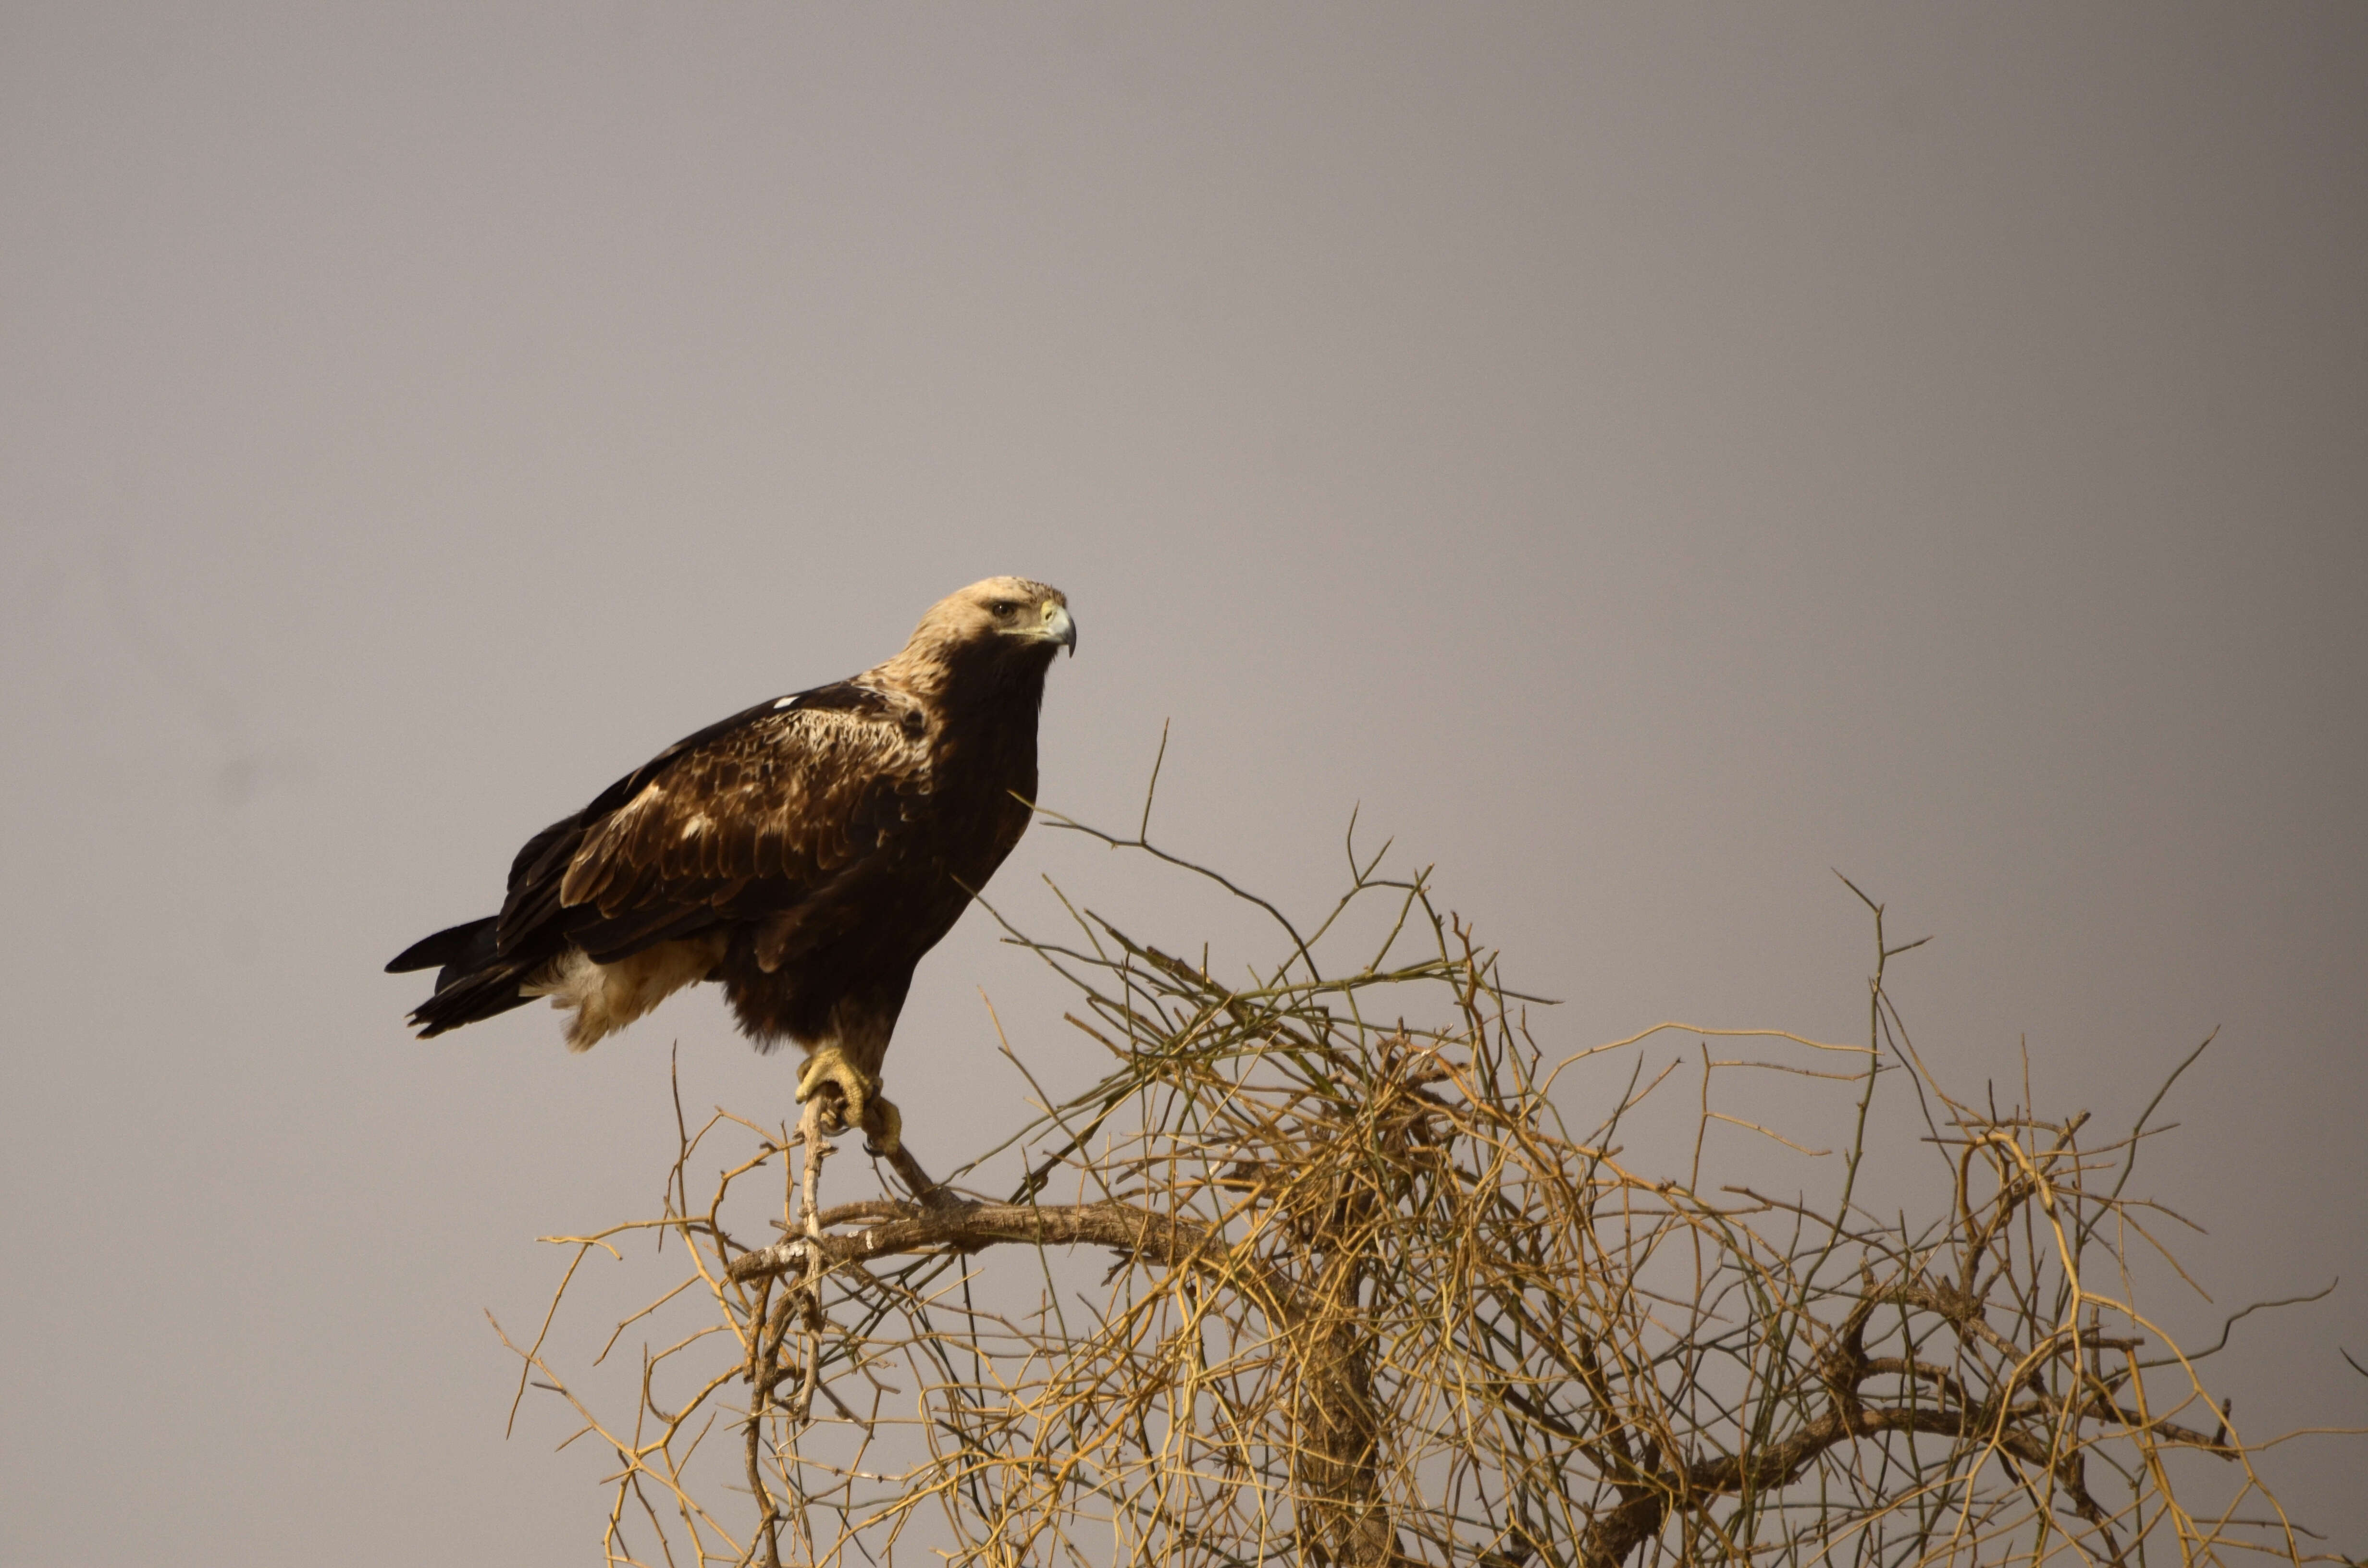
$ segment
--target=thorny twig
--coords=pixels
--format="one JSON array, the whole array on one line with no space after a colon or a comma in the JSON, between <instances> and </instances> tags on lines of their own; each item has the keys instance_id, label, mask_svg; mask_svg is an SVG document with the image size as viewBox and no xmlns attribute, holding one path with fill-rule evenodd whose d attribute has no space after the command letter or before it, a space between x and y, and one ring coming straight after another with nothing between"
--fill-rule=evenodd
<instances>
[{"instance_id":1,"label":"thorny twig","mask_svg":"<svg viewBox=\"0 0 2368 1568\"><path fill-rule=\"evenodd\" d=\"M780 1563L786 1528L804 1562L887 1560L900 1540L976 1562L1121 1561L1620 1565L1646 1549L1736 1568L2085 1562L2135 1568L2157 1540L2192 1564L2244 1550L2307 1562L2230 1422L2165 1335L2130 1304L2128 1141L2084 1150L2082 1116L2056 1119L1954 1099L1925 1068L1888 996L1880 907L1866 1044L1842 1047L1781 1031L1667 1028L1863 1059L1849 1073L1701 1056L1694 1138L1660 1177L1614 1144L1682 1063L1645 1073L1645 1035L1546 1065L1490 950L1433 904L1426 875L1381 880L1350 844L1351 889L1324 922L1282 925L1287 951L1231 982L1081 910L1064 944L1010 935L1078 988L1074 1024L1109 1055L1103 1080L1042 1112L1008 1140L1015 1184L996 1201L934 1182L908 1152L893 1163L905 1192L824 1205L830 1113L811 1104L793 1136L722 1113L679 1134L665 1216L580 1238L559 1297L581 1281L581 1260L622 1230L654 1228L686 1243L690 1273L627 1324L680 1320L675 1343L645 1353L632 1431L600 1420L544 1353L559 1298L521 1364L618 1457L605 1538L608 1561L715 1563ZM1859 1199L1894 1071L1951 1162L1925 1220L1882 1219ZM1842 1161L1821 1161L1758 1104L1719 1096L1734 1070L1774 1066L1841 1089ZM745 1541L723 1529L723 1479L698 1445L734 1381L750 1388L737 1479L757 1514ZM779 1242L744 1246L724 1227L761 1172L780 1178ZM685 1172L711 1138L755 1140L695 1211ZM2228 1483L2174 1485L2174 1449L2222 1461ZM1724 1126L1752 1135L1755 1187L1713 1175L1740 1143ZM1318 961L1316 945L1374 932L1365 953ZM1106 1279L1060 1260L1084 1248L1116 1257ZM1591 1102L1603 1112L1589 1131L1566 1129L1560 1107ZM1042 1263L1008 1271L992 1260L1005 1247L1031 1247ZM1146 842L1148 815L1126 846L1215 879ZM1083 1295L1093 1315L1072 1327L1054 1289ZM1800 1193L1778 1185L1768 1162L1797 1162ZM1840 1178L1822 1205L1806 1195L1823 1170ZM699 1361L728 1337L730 1364Z\"/></svg>"}]
</instances>

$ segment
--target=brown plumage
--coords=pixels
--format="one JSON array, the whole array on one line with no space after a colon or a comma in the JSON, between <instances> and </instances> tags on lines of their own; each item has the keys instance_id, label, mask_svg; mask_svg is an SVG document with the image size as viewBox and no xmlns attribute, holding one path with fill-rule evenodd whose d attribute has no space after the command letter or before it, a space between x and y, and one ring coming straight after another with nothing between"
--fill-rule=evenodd
<instances>
[{"instance_id":1,"label":"brown plumage","mask_svg":"<svg viewBox=\"0 0 2368 1568\"><path fill-rule=\"evenodd\" d=\"M410 1016L423 1038L504 1012L541 994L571 1012L566 1042L584 1051L689 983L718 979L744 1029L763 1051L791 1039L810 1051L798 1097L836 1083L850 1126L871 1119L876 1142L894 1146L898 1116L875 1092L882 1061L918 959L945 935L1025 831L1036 789L1036 728L1045 674L1056 648L1076 644L1064 595L1042 584L1003 576L971 585L931 608L899 655L851 679L757 705L681 741L528 842L514 859L501 913L425 937L387 965L391 972L440 967L435 993Z\"/></svg>"}]
</instances>

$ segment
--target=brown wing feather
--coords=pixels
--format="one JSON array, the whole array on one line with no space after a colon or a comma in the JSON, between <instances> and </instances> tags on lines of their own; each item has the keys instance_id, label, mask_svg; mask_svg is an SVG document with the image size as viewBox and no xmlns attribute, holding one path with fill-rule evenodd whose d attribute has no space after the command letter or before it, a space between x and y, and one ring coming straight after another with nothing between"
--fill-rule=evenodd
<instances>
[{"instance_id":1,"label":"brown wing feather","mask_svg":"<svg viewBox=\"0 0 2368 1568\"><path fill-rule=\"evenodd\" d=\"M905 819L905 802L928 792L928 756L916 723L908 722L904 703L859 687L835 705L787 707L680 752L612 811L586 824L555 891L563 910L597 911L602 924L642 925L632 916L644 914L670 926L699 907L734 916L790 907L816 887L882 848Z\"/></svg>"}]
</instances>

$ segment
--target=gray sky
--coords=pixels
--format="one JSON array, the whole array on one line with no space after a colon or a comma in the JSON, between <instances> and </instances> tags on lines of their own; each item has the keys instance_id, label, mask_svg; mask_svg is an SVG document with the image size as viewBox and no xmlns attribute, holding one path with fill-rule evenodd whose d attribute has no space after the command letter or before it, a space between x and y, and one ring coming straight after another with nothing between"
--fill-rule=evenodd
<instances>
[{"instance_id":1,"label":"gray sky","mask_svg":"<svg viewBox=\"0 0 2368 1568\"><path fill-rule=\"evenodd\" d=\"M1862 1027L1868 931L1839 867L1933 941L1894 975L1927 1058L1964 1091L2018 1092L2026 1038L2043 1105L2126 1124L2180 1055L2222 1030L2173 1099L2150 1190L2209 1231L2180 1250L2221 1305L2161 1299L2169 1322L2206 1340L2237 1304L2345 1281L2217 1363L2248 1431L2368 1423L2368 1277L2367 987L2368 8L2338 6L1159 8L55 6L0 7L0 875L5 977L5 1555L11 1563L430 1562L581 1562L597 1551L598 1455L551 1453L555 1418L502 1440L512 1369L481 1315L538 1316L557 1260L531 1238L651 1210L669 1149L666 1046L679 1039L687 1098L778 1115L792 1082L692 998L579 1061L541 1008L421 1045L399 1023L421 988L379 965L427 929L489 910L516 843L673 738L743 705L875 663L942 592L1008 570L1067 590L1082 649L1053 672L1044 723L1046 802L1101 823L1131 822L1164 720L1174 721L1157 826L1304 908L1331 891L1349 810L1438 876L1529 987L1568 999L1540 1028L1564 1050L1672 1017L1847 1037ZM950 1165L1026 1114L977 994L1054 1076L1087 1072L1041 980L973 915L924 966L888 1070L913 1142ZM992 892L1034 921L1045 873L1180 940L1191 923L1131 868L1038 831ZM2359 1449L2305 1439L2266 1471L2304 1520L2368 1551Z\"/></svg>"}]
</instances>

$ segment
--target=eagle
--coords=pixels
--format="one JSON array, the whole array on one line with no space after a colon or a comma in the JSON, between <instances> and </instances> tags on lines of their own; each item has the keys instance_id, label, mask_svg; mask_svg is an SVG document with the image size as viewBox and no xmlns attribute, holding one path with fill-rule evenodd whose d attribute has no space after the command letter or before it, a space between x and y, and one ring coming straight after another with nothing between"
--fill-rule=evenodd
<instances>
[{"instance_id":1,"label":"eagle","mask_svg":"<svg viewBox=\"0 0 2368 1568\"><path fill-rule=\"evenodd\" d=\"M1076 630L1063 593L1044 584L1006 575L971 585L929 608L900 654L843 681L762 702L684 738L528 841L513 859L500 913L435 932L391 960L388 972L438 969L434 993L408 1018L423 1040L547 996L568 1014L566 1045L581 1052L696 982L719 981L744 1032L762 1052L791 1040L807 1052L796 1093L801 1103L834 1085L845 1126L864 1128L880 1153L898 1148L902 1116L879 1092L881 1065L918 961L951 927L1029 826L1037 788L1037 728L1045 678L1057 649L1076 650Z\"/></svg>"}]
</instances>

